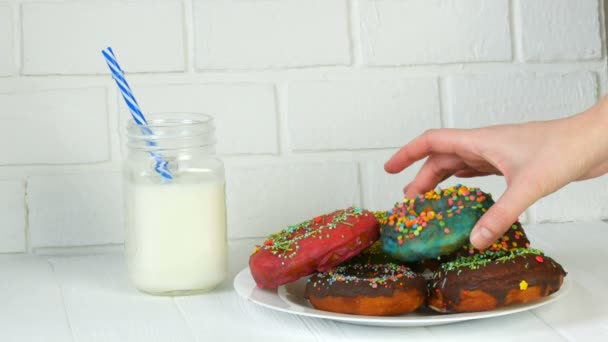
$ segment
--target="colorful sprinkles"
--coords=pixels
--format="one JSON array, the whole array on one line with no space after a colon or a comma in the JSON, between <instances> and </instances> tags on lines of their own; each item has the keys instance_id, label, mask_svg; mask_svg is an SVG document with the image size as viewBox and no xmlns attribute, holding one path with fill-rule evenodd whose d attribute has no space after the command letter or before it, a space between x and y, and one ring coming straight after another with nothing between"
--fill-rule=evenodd
<instances>
[{"instance_id":1,"label":"colorful sprinkles","mask_svg":"<svg viewBox=\"0 0 608 342\"><path fill-rule=\"evenodd\" d=\"M511 225L510 230L501 237L494 242L491 246L484 250L479 250L475 249L473 245L469 243L464 244L462 247L465 250L471 255L478 253L482 253L487 250L492 251L506 251L519 248L526 248L530 247L530 244L526 237L524 232L519 223L518 221Z\"/></svg>"},{"instance_id":2,"label":"colorful sprinkles","mask_svg":"<svg viewBox=\"0 0 608 342\"><path fill-rule=\"evenodd\" d=\"M346 221L351 217L359 217L363 215L367 215L362 208L352 206L344 210L339 210L326 215L322 215L295 225L289 226L277 233L271 235L266 239L262 245L256 245L253 254L257 253L261 249L268 250L273 254L280 258L290 258L294 257L300 248L298 242L303 239L311 237L321 239L331 237L331 231L335 229L341 224L353 227L352 223Z\"/></svg>"},{"instance_id":3,"label":"colorful sprinkles","mask_svg":"<svg viewBox=\"0 0 608 342\"><path fill-rule=\"evenodd\" d=\"M382 212L376 213L376 217L381 225L385 225L394 226L395 232L399 233L397 237L397 244L402 245L405 240L416 238L432 221L436 221L445 234L450 234L451 230L446 223L446 218L459 214L463 208L479 209L484 213L487 209L483 203L486 199L486 194L477 188L470 188L460 184L448 188L432 190L411 199L406 198L401 202L396 203L394 207L387 212ZM443 211L435 211L431 205L431 201L443 200L442 199L446 201L447 209ZM416 205L423 204L428 201L429 205L418 211L416 209Z\"/></svg>"},{"instance_id":4,"label":"colorful sprinkles","mask_svg":"<svg viewBox=\"0 0 608 342\"><path fill-rule=\"evenodd\" d=\"M315 288L328 287L336 283L350 283L367 285L373 288L384 287L388 288L393 283L398 281L403 278L412 279L418 276L407 267L391 263L385 264L348 264L335 267L323 273L317 273L314 278L309 278L307 282L315 282L311 285Z\"/></svg>"}]
</instances>

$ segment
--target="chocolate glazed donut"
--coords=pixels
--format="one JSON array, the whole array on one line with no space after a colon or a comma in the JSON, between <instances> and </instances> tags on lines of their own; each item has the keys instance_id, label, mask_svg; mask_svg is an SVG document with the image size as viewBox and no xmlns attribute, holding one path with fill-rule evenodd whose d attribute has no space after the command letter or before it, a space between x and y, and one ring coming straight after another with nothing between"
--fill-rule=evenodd
<instances>
[{"instance_id":1,"label":"chocolate glazed donut","mask_svg":"<svg viewBox=\"0 0 608 342\"><path fill-rule=\"evenodd\" d=\"M459 257L453 261L442 264L439 270L435 272L430 283L428 306L433 309L440 312L469 312L493 310L499 307L514 304L532 302L549 295L559 290L567 273L563 269L561 265L551 258L544 255L540 250L529 248L521 248L505 251L487 251L483 253L467 257Z\"/></svg>"},{"instance_id":2,"label":"chocolate glazed donut","mask_svg":"<svg viewBox=\"0 0 608 342\"><path fill-rule=\"evenodd\" d=\"M308 279L305 292L305 296L314 308L321 310L350 314L379 316L396 315L412 312L422 305L426 297L426 281L405 266L389 263L385 264L347 264L333 268L326 272L316 274Z\"/></svg>"}]
</instances>

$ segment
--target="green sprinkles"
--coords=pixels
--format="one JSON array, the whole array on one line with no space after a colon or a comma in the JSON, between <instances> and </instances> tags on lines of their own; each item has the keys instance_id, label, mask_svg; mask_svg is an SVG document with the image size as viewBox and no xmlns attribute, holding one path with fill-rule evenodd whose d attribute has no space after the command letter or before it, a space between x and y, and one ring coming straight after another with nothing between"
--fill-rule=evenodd
<instances>
[{"instance_id":1,"label":"green sprinkles","mask_svg":"<svg viewBox=\"0 0 608 342\"><path fill-rule=\"evenodd\" d=\"M299 249L298 241L309 237L323 239L324 234L326 238L330 238L329 230L337 229L339 223L352 227L355 225L346 221L351 217L358 217L363 215L367 215L362 208L352 206L344 210L339 210L330 214L319 216L296 225L291 225L277 233L271 235L264 241L263 245L258 245L254 251L254 255L260 249L268 250L273 254L280 258L290 258L294 257ZM327 217L332 216L331 221L327 222ZM344 239L344 234L340 236Z\"/></svg>"},{"instance_id":2,"label":"green sprinkles","mask_svg":"<svg viewBox=\"0 0 608 342\"><path fill-rule=\"evenodd\" d=\"M532 254L533 255L544 255L544 253L540 250L532 248L519 248L517 249L513 249L506 251L486 251L483 253L471 256L459 257L454 260L441 265L441 270L448 271L460 270L462 268L468 268L473 270L478 269L492 263L498 264L499 263L503 263L507 261L512 260L518 257ZM441 271L436 274L441 274Z\"/></svg>"}]
</instances>

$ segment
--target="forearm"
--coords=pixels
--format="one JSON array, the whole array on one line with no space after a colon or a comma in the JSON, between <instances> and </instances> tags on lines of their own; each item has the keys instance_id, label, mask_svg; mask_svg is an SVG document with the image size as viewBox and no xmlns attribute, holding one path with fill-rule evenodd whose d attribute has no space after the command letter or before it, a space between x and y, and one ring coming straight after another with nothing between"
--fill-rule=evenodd
<instances>
[{"instance_id":1,"label":"forearm","mask_svg":"<svg viewBox=\"0 0 608 342\"><path fill-rule=\"evenodd\" d=\"M573 135L574 139L574 144L580 144L580 154L583 172L577 179L580 180L598 177L608 172L608 97L603 97L597 104L581 114L565 119L567 127Z\"/></svg>"}]
</instances>

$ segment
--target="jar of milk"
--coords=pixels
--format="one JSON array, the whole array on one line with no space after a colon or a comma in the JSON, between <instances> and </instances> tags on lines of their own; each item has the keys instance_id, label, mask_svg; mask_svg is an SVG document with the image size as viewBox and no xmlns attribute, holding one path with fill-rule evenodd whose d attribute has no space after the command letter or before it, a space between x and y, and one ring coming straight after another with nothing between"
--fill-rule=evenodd
<instances>
[{"instance_id":1,"label":"jar of milk","mask_svg":"<svg viewBox=\"0 0 608 342\"><path fill-rule=\"evenodd\" d=\"M215 154L215 127L213 117L204 114L182 113L147 114L148 127L137 126L133 121L127 126L127 140L128 154L124 164L125 218L126 230L125 247L127 263L132 282L140 290L155 295L179 295L205 292L215 287L227 276L227 247L226 236L225 183L223 163ZM165 162L170 177L162 177L157 170L160 161Z\"/></svg>"}]
</instances>

